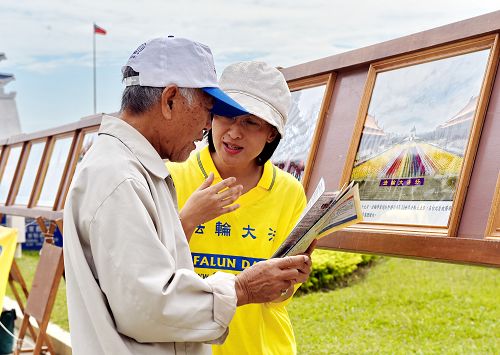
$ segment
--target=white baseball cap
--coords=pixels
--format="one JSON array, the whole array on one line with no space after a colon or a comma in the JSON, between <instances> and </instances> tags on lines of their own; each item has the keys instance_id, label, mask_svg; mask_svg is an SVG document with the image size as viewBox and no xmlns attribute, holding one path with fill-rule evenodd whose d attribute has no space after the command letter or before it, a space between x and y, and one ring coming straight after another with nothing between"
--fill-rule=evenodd
<instances>
[{"instance_id":1,"label":"white baseball cap","mask_svg":"<svg viewBox=\"0 0 500 355\"><path fill-rule=\"evenodd\" d=\"M203 44L186 39L169 36L168 37L156 38L140 45L131 55L122 71L129 66L140 75L125 78L125 86L135 86L164 87L173 84L185 88L199 88L214 98L213 113L230 117L247 114L247 110L228 96L219 88L212 54L210 48Z\"/></svg>"},{"instance_id":2,"label":"white baseball cap","mask_svg":"<svg viewBox=\"0 0 500 355\"><path fill-rule=\"evenodd\" d=\"M283 138L289 109L291 104L291 95L285 79L282 73L277 69L263 62L253 61L233 63L225 68L219 81L221 89L246 109L249 113L259 117L274 126Z\"/></svg>"}]
</instances>

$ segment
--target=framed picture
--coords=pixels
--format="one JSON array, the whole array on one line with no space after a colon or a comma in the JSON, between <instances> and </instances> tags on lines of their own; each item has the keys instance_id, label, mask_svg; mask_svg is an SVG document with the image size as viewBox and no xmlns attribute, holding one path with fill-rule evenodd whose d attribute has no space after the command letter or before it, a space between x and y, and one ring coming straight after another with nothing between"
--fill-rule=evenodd
<instances>
[{"instance_id":1,"label":"framed picture","mask_svg":"<svg viewBox=\"0 0 500 355\"><path fill-rule=\"evenodd\" d=\"M291 91L291 105L285 130L285 134L273 155L271 161L277 166L295 176L303 185L306 190L307 188L325 118L328 111L330 101L335 79L335 74L331 73L310 78L302 79L290 82L288 84Z\"/></svg>"},{"instance_id":2,"label":"framed picture","mask_svg":"<svg viewBox=\"0 0 500 355\"><path fill-rule=\"evenodd\" d=\"M98 126L93 126L80 131L76 140L75 145L74 151L68 164L68 171L65 175L63 184L61 186L61 192L55 208L57 210L63 209L66 196L73 177L77 175L79 166L84 157L93 144L98 134Z\"/></svg>"},{"instance_id":3,"label":"framed picture","mask_svg":"<svg viewBox=\"0 0 500 355\"><path fill-rule=\"evenodd\" d=\"M455 236L462 209L496 68L498 57L498 38L494 34L372 64L369 70L352 143L349 150L343 175L343 183L354 179L359 185L365 222L359 228L378 229Z\"/></svg>"},{"instance_id":4,"label":"framed picture","mask_svg":"<svg viewBox=\"0 0 500 355\"><path fill-rule=\"evenodd\" d=\"M0 171L0 204L6 204L9 193L16 171L22 152L23 145L22 143L7 147L4 153L5 157L3 158L2 165Z\"/></svg>"},{"instance_id":5,"label":"framed picture","mask_svg":"<svg viewBox=\"0 0 500 355\"><path fill-rule=\"evenodd\" d=\"M485 236L491 238L500 238L500 173L499 173L494 194L490 210Z\"/></svg>"},{"instance_id":6,"label":"framed picture","mask_svg":"<svg viewBox=\"0 0 500 355\"><path fill-rule=\"evenodd\" d=\"M65 173L75 134L72 131L71 133L52 137L46 156L45 163L42 171L42 176L39 183L35 200L33 205L37 207L48 208L52 209L56 202L60 188L62 179Z\"/></svg>"},{"instance_id":7,"label":"framed picture","mask_svg":"<svg viewBox=\"0 0 500 355\"><path fill-rule=\"evenodd\" d=\"M21 165L19 171L20 177L16 180L20 180L14 191L12 204L26 206L29 204L32 194L34 186L46 146L46 140L44 137L43 139L32 141L27 144Z\"/></svg>"}]
</instances>

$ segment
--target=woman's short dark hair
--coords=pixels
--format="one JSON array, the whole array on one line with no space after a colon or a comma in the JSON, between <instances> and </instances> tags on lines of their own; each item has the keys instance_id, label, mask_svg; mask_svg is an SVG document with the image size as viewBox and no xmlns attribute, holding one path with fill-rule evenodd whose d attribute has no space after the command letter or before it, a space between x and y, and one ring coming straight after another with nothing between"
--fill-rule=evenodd
<instances>
[{"instance_id":1,"label":"woman's short dark hair","mask_svg":"<svg viewBox=\"0 0 500 355\"><path fill-rule=\"evenodd\" d=\"M278 132L277 135L275 139L271 142L266 144L263 149L261 153L257 156L257 165L262 166L270 159L277 147L281 139L281 136ZM207 136L209 151L213 153L215 152L215 147L213 142L212 131L213 130L209 130Z\"/></svg>"}]
</instances>

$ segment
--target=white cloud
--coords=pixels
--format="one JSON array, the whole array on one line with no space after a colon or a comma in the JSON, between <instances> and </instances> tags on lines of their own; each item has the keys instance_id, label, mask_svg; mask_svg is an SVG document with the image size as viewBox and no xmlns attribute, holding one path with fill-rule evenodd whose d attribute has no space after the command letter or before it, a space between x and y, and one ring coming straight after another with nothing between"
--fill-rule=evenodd
<instances>
[{"instance_id":1,"label":"white cloud","mask_svg":"<svg viewBox=\"0 0 500 355\"><path fill-rule=\"evenodd\" d=\"M3 51L8 53L11 64L36 69L32 61L56 62L48 68L64 64L66 57L74 58L72 64L77 62L84 66L89 65L89 57L83 54L92 52L92 22L94 21L107 30L108 34L97 38L99 54L108 63L121 64L133 48L146 39L156 36L171 34L192 38L211 45L217 60L233 60L237 58L266 60L274 65L288 66L330 55L456 21L499 9L494 1L471 2L466 0L448 1L407 1L381 0L376 2L360 1L261 1L197 0L173 2L169 1L109 1L97 0L77 1L57 0L49 1L3 0L0 10L0 35L2 39Z\"/></svg>"},{"instance_id":2,"label":"white cloud","mask_svg":"<svg viewBox=\"0 0 500 355\"><path fill-rule=\"evenodd\" d=\"M5 52L9 60L0 62L0 71L15 73L17 80L9 84L8 90L18 91L17 101L23 128L30 131L70 122L89 114L92 107L92 22L96 23L108 31L108 35L96 37L97 49L98 111L112 112L117 110L121 88L119 70L130 54L139 44L153 37L172 34L193 39L210 46L214 54L218 73L231 62L242 60L263 60L272 65L285 67L313 60L443 25L500 9L497 0L470 1L400 0L359 1L321 0L253 0L185 0L181 1L155 0L77 0L0 0L0 52Z\"/></svg>"},{"instance_id":3,"label":"white cloud","mask_svg":"<svg viewBox=\"0 0 500 355\"><path fill-rule=\"evenodd\" d=\"M440 124L451 118L468 103L471 98L479 94L488 58L489 50L481 51L390 71L382 72L377 76L374 93L370 105L369 112L377 119L379 124L388 132L407 132L414 124L419 132L432 131Z\"/></svg>"}]
</instances>

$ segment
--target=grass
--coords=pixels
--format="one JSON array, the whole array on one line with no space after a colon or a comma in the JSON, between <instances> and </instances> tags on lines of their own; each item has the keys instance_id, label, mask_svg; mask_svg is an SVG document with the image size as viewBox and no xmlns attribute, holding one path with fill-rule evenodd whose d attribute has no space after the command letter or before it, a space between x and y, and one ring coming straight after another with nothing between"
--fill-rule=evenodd
<instances>
[{"instance_id":1,"label":"grass","mask_svg":"<svg viewBox=\"0 0 500 355\"><path fill-rule=\"evenodd\" d=\"M316 249L312 255L312 271L307 281L301 285L296 294L302 294L314 292L321 290L330 290L346 286L351 282L353 277L359 277L361 273L359 268L365 269L370 265L377 260L377 256L353 253Z\"/></svg>"},{"instance_id":2,"label":"grass","mask_svg":"<svg viewBox=\"0 0 500 355\"><path fill-rule=\"evenodd\" d=\"M500 270L487 268L391 258L384 258L362 278L349 287L323 293L316 293L294 298L288 308L296 335L299 354L500 354L500 309L499 305L500 285Z\"/></svg>"},{"instance_id":3,"label":"grass","mask_svg":"<svg viewBox=\"0 0 500 355\"><path fill-rule=\"evenodd\" d=\"M69 326L67 313L66 292L66 286L63 278L60 283L56 298L56 301L51 316L51 322L56 324L67 331L69 331ZM23 251L23 258L15 259L27 284L28 290L30 290L35 271L39 258L38 251ZM7 288L6 294L10 299L16 300L9 286ZM23 296L23 301L25 304L25 300ZM22 293L19 288L20 294Z\"/></svg>"},{"instance_id":4,"label":"grass","mask_svg":"<svg viewBox=\"0 0 500 355\"><path fill-rule=\"evenodd\" d=\"M363 270L349 279L349 287L295 297L288 308L296 335L299 354L500 354L500 308L499 304L500 286L500 270L496 269L391 258L384 258L375 263L374 267ZM62 280L51 320L68 331L65 285ZM24 252L24 258L16 260L29 285L38 259L36 252ZM7 294L12 297L9 287Z\"/></svg>"},{"instance_id":5,"label":"grass","mask_svg":"<svg viewBox=\"0 0 500 355\"><path fill-rule=\"evenodd\" d=\"M342 284L347 275L357 269L358 265L364 263L372 256L363 256L360 254L335 252L322 250L316 250L313 257L316 267L311 275L310 281L303 285L299 293L306 292L310 292L319 288L330 288ZM51 322L56 324L65 330L69 332L69 325L67 311L65 280L61 280L56 298L56 302L51 315ZM23 257L16 261L28 286L28 290L31 289L32 281L39 258L38 251L23 251ZM9 286L6 293L8 297L15 299Z\"/></svg>"}]
</instances>

